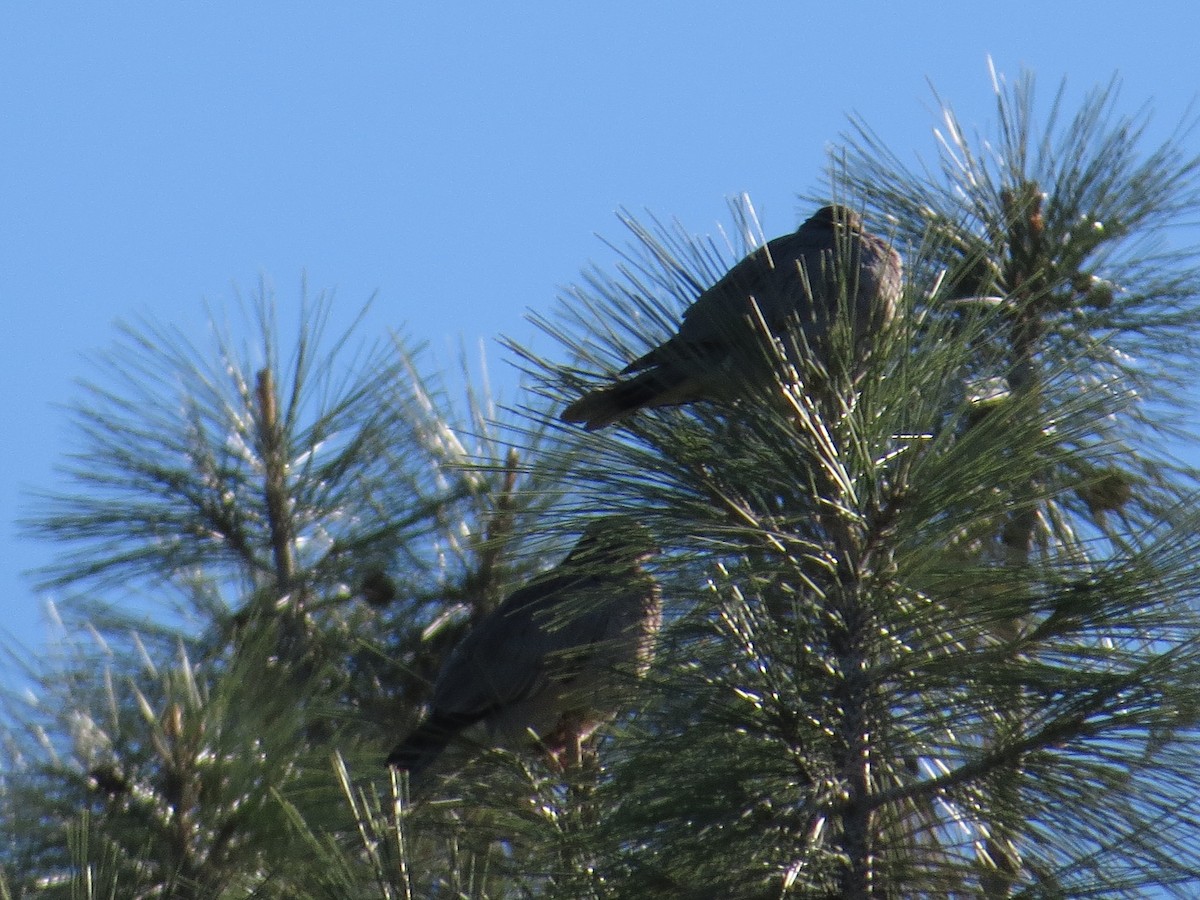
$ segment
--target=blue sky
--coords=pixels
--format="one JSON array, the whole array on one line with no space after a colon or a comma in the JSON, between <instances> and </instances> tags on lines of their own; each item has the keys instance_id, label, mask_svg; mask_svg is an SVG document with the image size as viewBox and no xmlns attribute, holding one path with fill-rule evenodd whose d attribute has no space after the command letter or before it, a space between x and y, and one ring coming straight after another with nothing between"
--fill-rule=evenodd
<instances>
[{"instance_id":1,"label":"blue sky","mask_svg":"<svg viewBox=\"0 0 1200 900\"><path fill-rule=\"evenodd\" d=\"M453 366L460 340L535 337L523 313L552 307L557 291L591 261L612 262L596 234L621 237L614 209L648 210L704 233L725 221L726 197L748 191L770 235L790 230L804 214L795 197L823 185L826 151L857 113L906 160L934 157L932 83L968 124L992 121L987 55L1011 78L1032 68L1047 99L1065 75L1073 97L1120 74L1124 112L1154 106L1152 138L1168 135L1200 91L1200 3L1176 0L1140 9L1129 3L649 3L457 3L160 3L7 2L0 10L0 365L5 390L0 397L0 585L5 629L34 648L45 639L41 597L21 572L49 560L49 549L20 537L13 524L30 489L56 486L55 464L71 445L62 409L89 370L84 357L114 340L113 322L150 316L204 336L204 301L222 307L267 280L284 310L298 306L302 275L312 291L335 290L335 319L346 324L371 294L377 297L362 334L381 337L394 328L430 344L436 358ZM511 399L516 381L491 343L493 379Z\"/></svg>"}]
</instances>

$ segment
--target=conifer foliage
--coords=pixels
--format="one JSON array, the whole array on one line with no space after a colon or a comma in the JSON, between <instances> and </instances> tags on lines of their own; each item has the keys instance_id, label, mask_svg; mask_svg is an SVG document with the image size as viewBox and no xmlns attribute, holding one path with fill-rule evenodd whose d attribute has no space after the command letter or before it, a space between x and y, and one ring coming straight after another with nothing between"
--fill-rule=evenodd
<instances>
[{"instance_id":1,"label":"conifer foliage","mask_svg":"<svg viewBox=\"0 0 1200 900\"><path fill-rule=\"evenodd\" d=\"M751 317L730 327L749 365L726 396L637 412L594 432L558 420L562 410L676 333L683 310L764 240L748 201L733 204L732 240L696 239L679 227L622 217L631 236L614 271L594 270L535 321L555 345L547 356L511 343L528 391L511 410L470 389L464 405L422 372L425 357L399 336L364 350L356 331L327 336L328 301L307 302L297 336L284 343L266 291L252 307L253 348L219 328L207 347L152 322L125 329L73 411L80 449L64 464L64 488L38 497L25 527L62 547L43 583L55 594L62 636L53 659L24 663L34 699L10 698L6 718L0 896L37 898L981 897L1193 895L1200 887L1199 769L1195 762L1200 693L1200 517L1187 421L1200 306L1200 265L1178 237L1200 210L1200 159L1185 154L1183 132L1155 145L1146 116L1122 117L1114 85L1088 95L1072 115L1063 87L1041 112L1030 75L1010 86L995 77L996 121L974 138L945 103L933 160L914 171L863 122L852 122L827 185L803 201L805 215L834 201L904 255L903 295L866 343L853 324L848 283L823 353L810 353L804 326L768 329ZM472 625L554 565L598 516L628 516L653 534L663 617L651 663L610 672L622 712L568 758L473 736L455 742L420 786L382 764L387 750L419 721L442 662Z\"/></svg>"}]
</instances>

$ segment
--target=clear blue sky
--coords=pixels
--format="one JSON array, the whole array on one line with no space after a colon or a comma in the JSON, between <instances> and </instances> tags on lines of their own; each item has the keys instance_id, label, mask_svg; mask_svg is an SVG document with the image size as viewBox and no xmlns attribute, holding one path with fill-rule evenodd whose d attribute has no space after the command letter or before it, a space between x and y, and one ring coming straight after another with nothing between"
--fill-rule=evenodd
<instances>
[{"instance_id":1,"label":"clear blue sky","mask_svg":"<svg viewBox=\"0 0 1200 900\"><path fill-rule=\"evenodd\" d=\"M303 272L312 290L336 289L338 315L347 318L377 291L365 335L402 329L452 364L459 339L534 336L523 312L546 308L587 262L612 260L595 233L619 238L615 208L647 209L704 233L725 220L725 198L749 191L770 235L791 229L804 214L794 196L821 186L826 152L854 111L866 119L903 159L934 156L932 83L967 122L989 122L992 114L986 55L1011 78L1024 66L1038 72L1043 98L1067 75L1074 97L1120 73L1126 112L1153 103L1156 136L1168 134L1200 89L1200 3L1184 0L1139 6L1125 2L1058 3L708 2L312 3L10 2L0 9L0 422L0 595L5 629L35 647L45 638L41 601L22 571L47 560L49 549L19 538L12 523L29 488L55 486L55 463L69 446L61 405L74 397L73 380L88 373L82 355L110 344L114 321L148 315L203 333L203 300L222 305L266 277L284 307L296 306ZM496 378L511 399L515 381L492 346Z\"/></svg>"}]
</instances>

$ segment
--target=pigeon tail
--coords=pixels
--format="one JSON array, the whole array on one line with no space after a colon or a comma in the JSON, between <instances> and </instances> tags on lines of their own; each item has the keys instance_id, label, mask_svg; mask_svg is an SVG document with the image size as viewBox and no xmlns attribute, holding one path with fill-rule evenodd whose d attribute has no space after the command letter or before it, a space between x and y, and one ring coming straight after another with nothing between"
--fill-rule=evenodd
<instances>
[{"instance_id":1,"label":"pigeon tail","mask_svg":"<svg viewBox=\"0 0 1200 900\"><path fill-rule=\"evenodd\" d=\"M606 388L593 390L566 407L560 417L563 422L582 423L589 432L608 426L641 409L678 405L701 399L703 395L698 393L694 377L661 365Z\"/></svg>"},{"instance_id":2,"label":"pigeon tail","mask_svg":"<svg viewBox=\"0 0 1200 900\"><path fill-rule=\"evenodd\" d=\"M479 716L467 716L447 714L435 714L417 728L391 751L386 761L387 766L407 771L411 779L415 779L435 760L452 740L465 728L479 720Z\"/></svg>"}]
</instances>

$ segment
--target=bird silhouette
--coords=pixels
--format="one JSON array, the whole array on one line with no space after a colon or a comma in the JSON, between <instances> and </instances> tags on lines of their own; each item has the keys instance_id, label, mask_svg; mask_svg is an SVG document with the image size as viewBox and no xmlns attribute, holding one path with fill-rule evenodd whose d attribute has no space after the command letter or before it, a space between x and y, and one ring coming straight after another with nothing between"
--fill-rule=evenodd
<instances>
[{"instance_id":1,"label":"bird silhouette","mask_svg":"<svg viewBox=\"0 0 1200 900\"><path fill-rule=\"evenodd\" d=\"M902 259L889 243L865 230L859 216L847 207L823 206L793 233L774 239L744 258L686 309L677 333L624 368L617 383L590 391L563 411L562 421L583 423L589 431L605 427L641 409L677 405L705 399L731 399L739 395L739 386L749 373L761 370L754 357L761 359L753 333L751 299L772 336L781 336L790 321L798 324L809 352L821 363L828 362L831 333L843 302L849 310L857 353L867 352L871 337L893 320L902 284Z\"/></svg>"},{"instance_id":2,"label":"bird silhouette","mask_svg":"<svg viewBox=\"0 0 1200 900\"><path fill-rule=\"evenodd\" d=\"M578 755L581 742L620 711L623 680L646 670L661 616L658 586L640 564L656 551L646 528L624 517L608 517L591 524L568 556L556 567L508 596L496 609L479 621L453 650L437 677L427 717L388 755L387 765L408 771L411 780L423 773L448 745L473 726L482 725L488 742L496 746L518 746L535 740L555 760L570 748Z\"/></svg>"}]
</instances>

